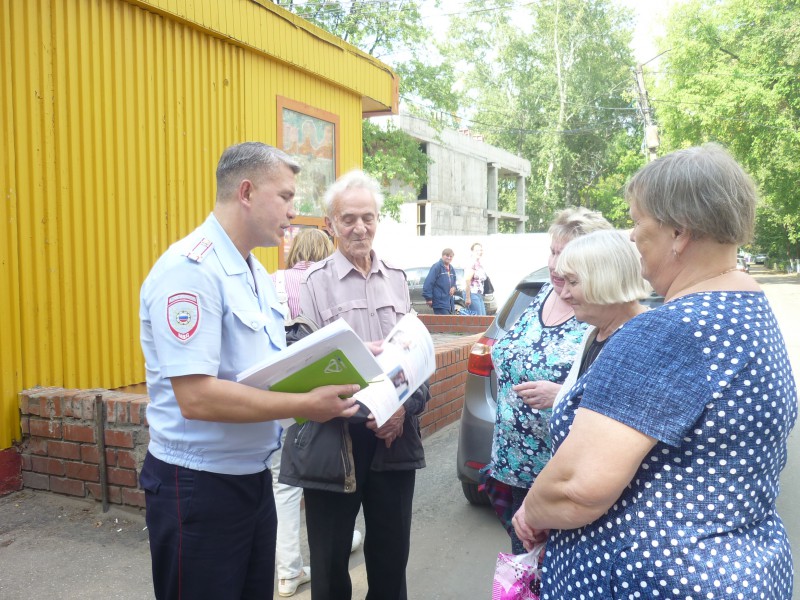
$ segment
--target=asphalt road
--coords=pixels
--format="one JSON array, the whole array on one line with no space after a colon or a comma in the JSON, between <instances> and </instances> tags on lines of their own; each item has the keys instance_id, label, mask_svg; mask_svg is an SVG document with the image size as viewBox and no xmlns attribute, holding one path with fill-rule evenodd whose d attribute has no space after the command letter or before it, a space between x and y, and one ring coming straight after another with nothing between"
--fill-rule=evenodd
<instances>
[{"instance_id":1,"label":"asphalt road","mask_svg":"<svg viewBox=\"0 0 800 600\"><path fill-rule=\"evenodd\" d=\"M143 513L113 507L104 515L99 504L36 491L23 491L0 498L0 598L22 598L101 600L151 600L149 553ZM491 581L497 551L508 551L508 538L490 509L469 506L455 477L455 460L458 431L456 423L425 440L428 467L418 473L412 534L412 550L408 573L410 599L482 599L491 597ZM751 274L763 285L776 313L787 342L796 377L800 378L800 277L770 273L755 265ZM800 565L800 431L796 428L790 439L789 463L783 474L779 511L787 525L794 550L796 564ZM367 589L361 550L351 556L351 575L354 586L353 598L363 598ZM309 600L308 586L302 586L294 598Z\"/></svg>"}]
</instances>

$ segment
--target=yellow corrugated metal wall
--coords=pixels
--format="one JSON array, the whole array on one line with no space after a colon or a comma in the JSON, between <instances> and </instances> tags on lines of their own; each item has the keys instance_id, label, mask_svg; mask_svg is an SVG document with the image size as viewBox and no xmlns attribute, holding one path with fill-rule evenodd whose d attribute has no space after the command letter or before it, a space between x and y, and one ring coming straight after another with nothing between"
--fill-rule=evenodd
<instances>
[{"instance_id":1,"label":"yellow corrugated metal wall","mask_svg":"<svg viewBox=\"0 0 800 600\"><path fill-rule=\"evenodd\" d=\"M35 385L114 388L143 381L143 362L138 340L138 295L140 283L159 254L201 222L213 207L215 166L222 149L244 139L276 143L276 94L340 115L340 172L361 164L361 97L331 82L312 77L247 46L216 37L194 24L120 0L4 0L0 5L0 64L3 88L0 122L4 157L2 174L4 235L0 245L1 316L0 449L19 437L16 392ZM276 251L261 251L260 258L273 270L277 264ZM216 0L198 0L191 5L216 7Z\"/></svg>"}]
</instances>

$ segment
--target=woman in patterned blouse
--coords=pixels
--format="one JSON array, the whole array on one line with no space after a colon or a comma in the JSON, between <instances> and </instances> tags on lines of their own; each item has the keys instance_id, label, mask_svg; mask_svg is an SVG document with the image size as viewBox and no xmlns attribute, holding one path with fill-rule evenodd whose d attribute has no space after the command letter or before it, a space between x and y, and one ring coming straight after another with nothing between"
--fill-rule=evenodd
<instances>
[{"instance_id":1,"label":"woman in patterned blouse","mask_svg":"<svg viewBox=\"0 0 800 600\"><path fill-rule=\"evenodd\" d=\"M570 208L559 213L550 228L551 243L548 261L551 283L545 285L503 337L494 344L491 353L497 376L497 407L490 464L486 468L487 475L511 487L513 512L520 507L530 486L551 455L551 447L548 423L554 398L569 371L581 342L586 325L576 320L571 305L558 297L565 282L555 271L556 262L563 248L572 239L599 229L610 229L611 225L599 213L583 208ZM511 531L512 551L516 554L525 552L522 543Z\"/></svg>"},{"instance_id":2,"label":"woman in patterned blouse","mask_svg":"<svg viewBox=\"0 0 800 600\"><path fill-rule=\"evenodd\" d=\"M613 336L602 353L556 406L551 423L555 454L533 484L522 509L512 519L527 548L549 536L542 573L541 599L586 598L677 598L686 599L753 598L779 600L792 598L792 556L786 532L775 506L781 472L787 461L787 439L797 417L797 391L782 335L764 293L748 274L736 270L738 246L751 240L757 195L751 179L723 148L713 144L676 151L648 164L633 177L625 190L634 226L631 237L639 249L644 276L666 303L633 319Z\"/></svg>"}]
</instances>

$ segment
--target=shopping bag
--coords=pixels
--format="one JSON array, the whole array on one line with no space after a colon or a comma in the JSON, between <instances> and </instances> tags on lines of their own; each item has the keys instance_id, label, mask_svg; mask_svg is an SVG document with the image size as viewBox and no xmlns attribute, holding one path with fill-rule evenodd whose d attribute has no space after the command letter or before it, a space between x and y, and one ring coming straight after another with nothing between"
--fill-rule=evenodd
<instances>
[{"instance_id":1,"label":"shopping bag","mask_svg":"<svg viewBox=\"0 0 800 600\"><path fill-rule=\"evenodd\" d=\"M498 554L492 590L492 600L540 600L540 574L539 557L543 549L543 545L537 545L530 553L519 555L503 553Z\"/></svg>"}]
</instances>

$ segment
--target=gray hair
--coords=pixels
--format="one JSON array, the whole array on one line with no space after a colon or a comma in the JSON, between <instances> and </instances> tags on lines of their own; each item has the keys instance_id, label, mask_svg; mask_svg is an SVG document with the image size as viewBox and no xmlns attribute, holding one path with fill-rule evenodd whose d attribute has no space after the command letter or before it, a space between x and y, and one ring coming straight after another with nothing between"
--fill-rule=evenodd
<instances>
[{"instance_id":1,"label":"gray hair","mask_svg":"<svg viewBox=\"0 0 800 600\"><path fill-rule=\"evenodd\" d=\"M574 275L580 283L586 302L597 305L620 304L638 300L647 297L651 291L642 277L639 255L625 234L615 230L599 230L592 233L576 238L565 245L556 263L556 272L563 277Z\"/></svg>"},{"instance_id":2,"label":"gray hair","mask_svg":"<svg viewBox=\"0 0 800 600\"><path fill-rule=\"evenodd\" d=\"M380 185L376 179L363 171L356 169L345 174L335 181L326 191L323 200L327 216L331 219L334 219L336 208L336 200L346 191L352 189L365 189L369 191L374 199L376 204L376 213L380 213L384 198Z\"/></svg>"},{"instance_id":3,"label":"gray hair","mask_svg":"<svg viewBox=\"0 0 800 600\"><path fill-rule=\"evenodd\" d=\"M711 143L676 151L647 164L635 174L626 186L625 197L627 201L658 221L676 230L688 232L693 239L708 237L720 243L741 245L750 241L753 235L757 194L754 182L732 156L721 145Z\"/></svg>"},{"instance_id":4,"label":"gray hair","mask_svg":"<svg viewBox=\"0 0 800 600\"><path fill-rule=\"evenodd\" d=\"M243 179L252 179L257 185L265 175L270 175L281 165L287 166L296 174L300 172L301 167L293 158L281 150L260 142L244 142L229 147L224 150L219 160L216 172L217 188L217 201L223 201L230 197Z\"/></svg>"},{"instance_id":5,"label":"gray hair","mask_svg":"<svg viewBox=\"0 0 800 600\"><path fill-rule=\"evenodd\" d=\"M568 242L578 237L598 230L609 229L613 229L611 223L606 220L600 212L590 210L583 207L570 207L558 212L548 231L553 240Z\"/></svg>"}]
</instances>

